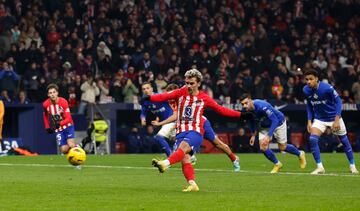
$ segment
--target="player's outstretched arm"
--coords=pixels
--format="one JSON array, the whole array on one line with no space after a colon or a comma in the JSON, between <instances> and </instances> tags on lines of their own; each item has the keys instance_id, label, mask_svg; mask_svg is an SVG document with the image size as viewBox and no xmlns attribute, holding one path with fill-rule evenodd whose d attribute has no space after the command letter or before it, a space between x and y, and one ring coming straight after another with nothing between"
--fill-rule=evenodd
<instances>
[{"instance_id":1,"label":"player's outstretched arm","mask_svg":"<svg viewBox=\"0 0 360 211\"><path fill-rule=\"evenodd\" d=\"M151 102L162 102L167 101L173 99L179 98L182 95L186 93L186 87L185 87L178 89L168 92L160 94L154 94L148 97Z\"/></svg>"},{"instance_id":2,"label":"player's outstretched arm","mask_svg":"<svg viewBox=\"0 0 360 211\"><path fill-rule=\"evenodd\" d=\"M171 116L164 120L160 122L158 121L152 121L152 125L157 126L161 126L166 124L171 123L177 120L177 112L174 112Z\"/></svg>"},{"instance_id":3,"label":"player's outstretched arm","mask_svg":"<svg viewBox=\"0 0 360 211\"><path fill-rule=\"evenodd\" d=\"M234 117L239 118L241 116L241 112L237 111L221 106L214 100L208 96L207 96L205 100L205 106L206 106L213 109L213 110L221 115L229 117Z\"/></svg>"}]
</instances>

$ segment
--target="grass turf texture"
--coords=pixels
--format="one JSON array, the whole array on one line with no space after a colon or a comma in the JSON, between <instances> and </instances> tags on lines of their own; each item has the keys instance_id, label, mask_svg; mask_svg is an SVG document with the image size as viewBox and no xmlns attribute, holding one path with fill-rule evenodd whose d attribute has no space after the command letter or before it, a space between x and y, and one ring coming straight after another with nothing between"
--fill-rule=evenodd
<instances>
[{"instance_id":1,"label":"grass turf texture","mask_svg":"<svg viewBox=\"0 0 360 211\"><path fill-rule=\"evenodd\" d=\"M360 208L360 176L354 176L348 173L348 165L344 154L322 154L323 160L328 175L316 176L306 174L313 170L315 166L311 155L307 154L308 166L304 171L300 170L297 157L286 154L276 154L284 166L281 174L273 175L268 174L273 165L261 154L240 154L240 160L242 172L238 173L232 172L232 165L227 157L223 154L205 155L197 155L196 176L200 191L196 193L181 193L182 188L186 185L179 164L163 174L159 174L157 169L150 167L151 158L160 156L156 155L129 155L89 156L81 171L67 164L64 156L12 157L0 157L0 210L10 210L14 209L27 210L170 210L281 210L285 209L298 210L354 210ZM358 161L358 154L354 154Z\"/></svg>"}]
</instances>

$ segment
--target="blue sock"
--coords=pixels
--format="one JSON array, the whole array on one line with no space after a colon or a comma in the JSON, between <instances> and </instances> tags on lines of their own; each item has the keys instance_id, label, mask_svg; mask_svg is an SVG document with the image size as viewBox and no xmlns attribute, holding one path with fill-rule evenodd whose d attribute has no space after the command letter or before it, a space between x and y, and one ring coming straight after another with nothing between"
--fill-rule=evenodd
<instances>
[{"instance_id":1,"label":"blue sock","mask_svg":"<svg viewBox=\"0 0 360 211\"><path fill-rule=\"evenodd\" d=\"M293 154L299 156L300 156L300 152L295 146L291 144L287 144L285 151L291 154Z\"/></svg>"},{"instance_id":2,"label":"blue sock","mask_svg":"<svg viewBox=\"0 0 360 211\"><path fill-rule=\"evenodd\" d=\"M341 141L344 146L344 150L346 154L348 160L350 164L354 164L354 160L352 148L351 146L348 138L347 135L341 135L343 136L339 136L339 137Z\"/></svg>"},{"instance_id":3,"label":"blue sock","mask_svg":"<svg viewBox=\"0 0 360 211\"><path fill-rule=\"evenodd\" d=\"M279 162L274 153L269 149L265 150L267 151L263 151L263 153L267 158L268 159L275 164L277 164Z\"/></svg>"},{"instance_id":4,"label":"blue sock","mask_svg":"<svg viewBox=\"0 0 360 211\"><path fill-rule=\"evenodd\" d=\"M317 164L321 163L320 152L320 150L318 144L319 136L315 135L310 135L310 141L309 139L310 147L311 151L315 160Z\"/></svg>"},{"instance_id":5,"label":"blue sock","mask_svg":"<svg viewBox=\"0 0 360 211\"><path fill-rule=\"evenodd\" d=\"M165 137L158 135L156 135L155 138L156 140L159 144L162 150L166 153L166 154L168 158L171 154L171 149Z\"/></svg>"}]
</instances>

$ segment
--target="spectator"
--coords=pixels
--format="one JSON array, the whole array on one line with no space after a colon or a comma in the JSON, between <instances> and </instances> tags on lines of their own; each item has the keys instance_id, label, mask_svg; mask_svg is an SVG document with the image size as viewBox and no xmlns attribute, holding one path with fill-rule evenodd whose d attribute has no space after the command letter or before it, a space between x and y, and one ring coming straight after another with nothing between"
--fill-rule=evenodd
<instances>
[{"instance_id":1,"label":"spectator","mask_svg":"<svg viewBox=\"0 0 360 211\"><path fill-rule=\"evenodd\" d=\"M358 79L352 86L352 91L354 94L354 100L356 104L360 104L360 74L358 75Z\"/></svg>"},{"instance_id":2,"label":"spectator","mask_svg":"<svg viewBox=\"0 0 360 211\"><path fill-rule=\"evenodd\" d=\"M11 104L12 102L12 100L9 95L7 90L2 90L1 92L1 96L0 98L2 98L2 100L4 103L5 104Z\"/></svg>"},{"instance_id":3,"label":"spectator","mask_svg":"<svg viewBox=\"0 0 360 211\"><path fill-rule=\"evenodd\" d=\"M156 134L152 125L148 125L146 129L146 133L143 139L142 140L141 147L142 145L141 152L146 153L157 153L161 151L157 145L157 141L155 140L155 136Z\"/></svg>"},{"instance_id":4,"label":"spectator","mask_svg":"<svg viewBox=\"0 0 360 211\"><path fill-rule=\"evenodd\" d=\"M94 77L90 75L84 83L82 84L80 88L82 92L81 97L81 101L79 107L78 114L84 114L86 108L89 103L92 104L96 103L95 102L96 96L98 96L100 93L99 89L96 84L96 83L93 78Z\"/></svg>"},{"instance_id":5,"label":"spectator","mask_svg":"<svg viewBox=\"0 0 360 211\"><path fill-rule=\"evenodd\" d=\"M24 90L20 90L17 96L15 97L14 102L16 104L26 104L30 103L30 101L28 97L27 99L26 92Z\"/></svg>"},{"instance_id":6,"label":"spectator","mask_svg":"<svg viewBox=\"0 0 360 211\"><path fill-rule=\"evenodd\" d=\"M158 74L155 81L156 87L157 87L158 93L162 93L163 92L162 90L167 86L167 82L165 81L163 76L162 74Z\"/></svg>"},{"instance_id":7,"label":"spectator","mask_svg":"<svg viewBox=\"0 0 360 211\"><path fill-rule=\"evenodd\" d=\"M109 89L105 86L107 86L102 79L98 79L97 84L98 87L100 92L99 97L99 104L109 103L113 101L112 100L111 96L109 96Z\"/></svg>"},{"instance_id":8,"label":"spectator","mask_svg":"<svg viewBox=\"0 0 360 211\"><path fill-rule=\"evenodd\" d=\"M253 152L253 150L249 143L249 137L245 134L245 130L244 128L240 128L239 127L238 132L234 137L233 135L233 140L232 140L235 153L236 152Z\"/></svg>"},{"instance_id":9,"label":"spectator","mask_svg":"<svg viewBox=\"0 0 360 211\"><path fill-rule=\"evenodd\" d=\"M129 135L128 136L128 140L126 148L127 149L127 153L140 153L142 139L143 139L139 132L139 130L136 126L132 127Z\"/></svg>"},{"instance_id":10,"label":"spectator","mask_svg":"<svg viewBox=\"0 0 360 211\"><path fill-rule=\"evenodd\" d=\"M273 80L273 84L271 88L272 92L272 93L274 96L276 100L280 100L282 97L282 96L284 89L282 85L281 86L280 78L277 76L275 76Z\"/></svg>"},{"instance_id":11,"label":"spectator","mask_svg":"<svg viewBox=\"0 0 360 211\"><path fill-rule=\"evenodd\" d=\"M6 91L6 92L9 96L9 98L12 98L16 92L17 90L17 84L20 78L18 74L17 74L11 66L10 68L7 62L4 62L2 66L2 70L0 72L0 90L4 91L5 89Z\"/></svg>"},{"instance_id":12,"label":"spectator","mask_svg":"<svg viewBox=\"0 0 360 211\"><path fill-rule=\"evenodd\" d=\"M124 96L124 102L127 103L134 103L134 101L137 96L137 95L139 92L138 88L134 85L131 79L127 79L127 81L125 85L123 87L122 93Z\"/></svg>"},{"instance_id":13,"label":"spectator","mask_svg":"<svg viewBox=\"0 0 360 211\"><path fill-rule=\"evenodd\" d=\"M36 102L40 101L38 100L39 94L38 95L39 85L39 79L41 75L41 74L38 68L37 69L37 64L34 62L32 62L29 70L25 72L24 78L23 82L26 89L29 97L31 101Z\"/></svg>"},{"instance_id":14,"label":"spectator","mask_svg":"<svg viewBox=\"0 0 360 211\"><path fill-rule=\"evenodd\" d=\"M97 55L99 59L99 61L103 61L107 55L110 59L112 56L112 54L109 48L105 43L106 42L101 41L98 46L97 49Z\"/></svg>"}]
</instances>

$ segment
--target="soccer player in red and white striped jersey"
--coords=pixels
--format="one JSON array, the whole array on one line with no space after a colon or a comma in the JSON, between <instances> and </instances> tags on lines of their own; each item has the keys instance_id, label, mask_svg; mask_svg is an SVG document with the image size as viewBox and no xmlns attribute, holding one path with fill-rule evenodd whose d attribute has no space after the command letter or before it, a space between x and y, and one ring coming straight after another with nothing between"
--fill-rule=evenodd
<instances>
[{"instance_id":1,"label":"soccer player in red and white striped jersey","mask_svg":"<svg viewBox=\"0 0 360 211\"><path fill-rule=\"evenodd\" d=\"M74 124L71 115L67 100L63 98L58 96L58 92L59 88L56 84L49 84L47 88L47 93L49 98L43 102L43 116L45 128L49 134L56 133L56 137L61 153L65 154L72 148L76 146L74 140L75 135L74 128ZM49 116L51 119L51 124L50 126Z\"/></svg>"},{"instance_id":2,"label":"soccer player in red and white striped jersey","mask_svg":"<svg viewBox=\"0 0 360 211\"><path fill-rule=\"evenodd\" d=\"M191 155L199 151L203 138L204 130L203 126L205 122L205 118L202 118L204 109L207 107L211 108L221 115L231 117L239 118L242 113L218 105L213 99L199 89L203 76L197 69L190 69L185 74L185 80L186 86L168 93L157 94L146 97L151 101L158 102L173 100L177 101L178 107L178 114L176 127L177 133L175 146L177 146L177 150L169 157L165 160L161 160L153 159L153 165L158 168L161 173L162 173L173 164L182 161L182 165L183 173L189 184L189 186L182 191L189 192L198 191L199 189L194 179L195 179L194 169L190 162Z\"/></svg>"}]
</instances>

